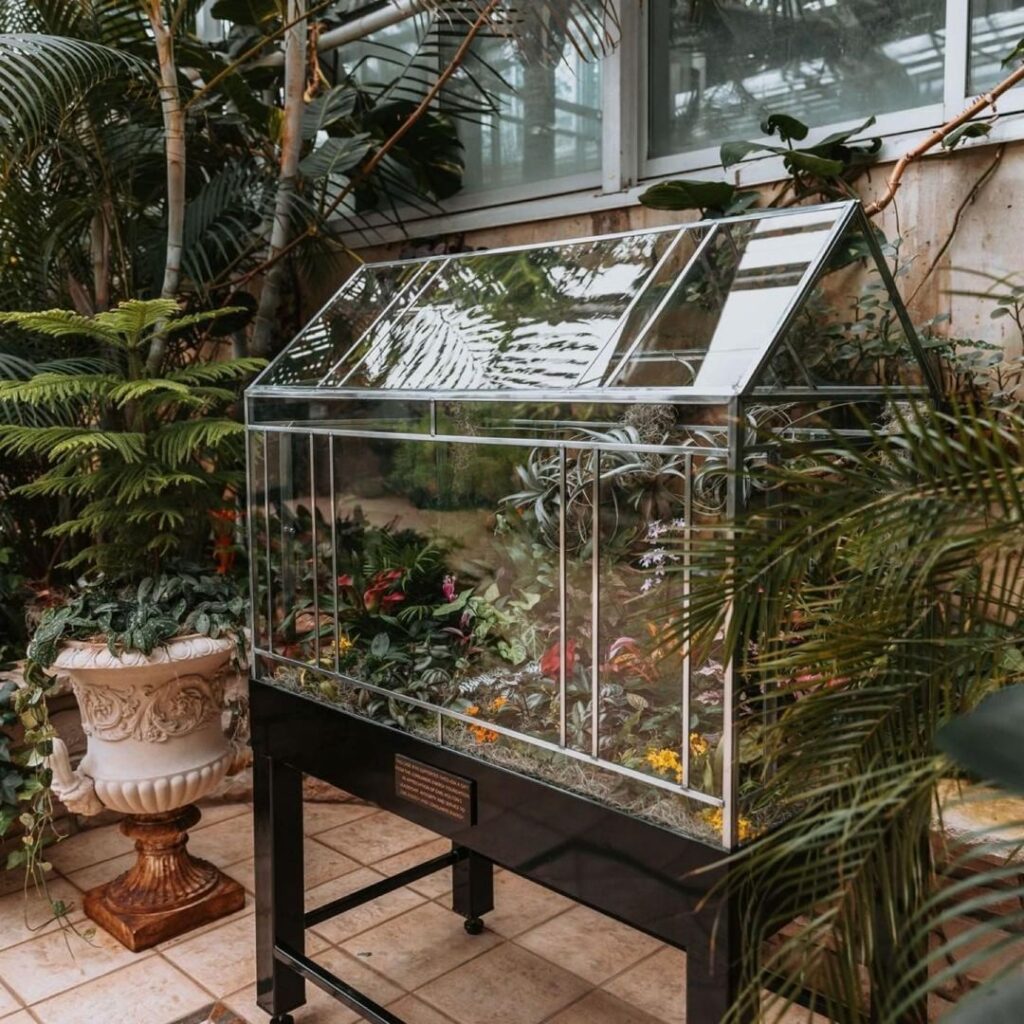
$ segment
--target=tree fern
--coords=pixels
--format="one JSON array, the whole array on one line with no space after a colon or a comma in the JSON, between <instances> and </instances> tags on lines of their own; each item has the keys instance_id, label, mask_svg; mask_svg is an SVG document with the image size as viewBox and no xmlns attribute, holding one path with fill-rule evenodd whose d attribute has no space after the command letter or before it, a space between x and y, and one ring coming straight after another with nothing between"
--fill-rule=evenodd
<instances>
[{"instance_id":1,"label":"tree fern","mask_svg":"<svg viewBox=\"0 0 1024 1024\"><path fill-rule=\"evenodd\" d=\"M52 336L100 343L110 354L109 372L86 374L48 370L25 379L0 381L0 401L52 413L72 401L83 411L81 425L0 424L0 452L45 458L48 468L14 492L31 497L63 498L72 502L70 514L47 531L51 537L70 545L64 565L113 576L138 573L140 557L155 568L163 557L178 552L194 557L209 535L209 514L230 500L241 478L242 426L223 412L236 397L236 389L214 385L239 383L263 364L252 359L212 364L191 364L154 378L146 375L144 353L155 330L174 334L198 328L233 309L182 316L176 303L159 300L125 302L112 310L88 317L62 310L0 314L0 322Z\"/></svg>"}]
</instances>

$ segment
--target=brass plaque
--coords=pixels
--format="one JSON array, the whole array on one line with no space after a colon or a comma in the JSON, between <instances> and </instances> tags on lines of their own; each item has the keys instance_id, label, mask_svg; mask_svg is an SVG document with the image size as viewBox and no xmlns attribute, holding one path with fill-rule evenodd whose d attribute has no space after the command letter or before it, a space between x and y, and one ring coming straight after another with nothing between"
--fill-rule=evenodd
<instances>
[{"instance_id":1,"label":"brass plaque","mask_svg":"<svg viewBox=\"0 0 1024 1024\"><path fill-rule=\"evenodd\" d=\"M395 791L398 796L467 826L475 823L475 782L397 753L395 759Z\"/></svg>"}]
</instances>

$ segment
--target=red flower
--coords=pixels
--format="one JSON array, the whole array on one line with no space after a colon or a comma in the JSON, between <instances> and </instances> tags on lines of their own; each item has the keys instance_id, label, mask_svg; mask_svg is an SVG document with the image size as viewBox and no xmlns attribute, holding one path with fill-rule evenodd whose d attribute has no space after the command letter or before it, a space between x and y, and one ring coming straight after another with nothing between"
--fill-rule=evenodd
<instances>
[{"instance_id":1,"label":"red flower","mask_svg":"<svg viewBox=\"0 0 1024 1024\"><path fill-rule=\"evenodd\" d=\"M539 663L542 674L553 679L559 677L561 658L561 645L555 642L542 656ZM568 639L566 646L565 668L567 677L573 672L576 660L576 643L575 639Z\"/></svg>"}]
</instances>

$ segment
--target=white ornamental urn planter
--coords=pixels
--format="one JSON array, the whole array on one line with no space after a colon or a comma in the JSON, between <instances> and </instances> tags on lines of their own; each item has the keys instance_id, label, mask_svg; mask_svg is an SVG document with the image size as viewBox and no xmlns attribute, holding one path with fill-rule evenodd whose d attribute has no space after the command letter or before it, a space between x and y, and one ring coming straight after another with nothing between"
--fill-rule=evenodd
<instances>
[{"instance_id":1,"label":"white ornamental urn planter","mask_svg":"<svg viewBox=\"0 0 1024 1024\"><path fill-rule=\"evenodd\" d=\"M72 770L64 742L55 739L51 760L53 792L71 811L89 815L108 808L129 815L121 824L122 832L136 840L137 862L127 872L85 894L85 913L131 949L140 950L243 907L244 888L207 862L194 858L187 852L188 831L201 817L194 803L215 788L232 767L240 753L222 730L223 674L234 646L234 640L193 635L176 638L147 655L134 650L113 656L105 643L72 641L64 642L50 671L70 678L80 709L88 749L77 769Z\"/></svg>"}]
</instances>

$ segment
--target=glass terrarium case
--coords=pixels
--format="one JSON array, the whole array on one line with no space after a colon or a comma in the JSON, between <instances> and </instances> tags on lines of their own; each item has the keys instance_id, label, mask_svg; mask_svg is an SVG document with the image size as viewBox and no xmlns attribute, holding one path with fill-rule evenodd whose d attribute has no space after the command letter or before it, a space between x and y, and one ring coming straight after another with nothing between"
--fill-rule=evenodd
<instances>
[{"instance_id":1,"label":"glass terrarium case","mask_svg":"<svg viewBox=\"0 0 1024 1024\"><path fill-rule=\"evenodd\" d=\"M361 266L247 392L247 407L255 678L609 806L706 844L731 849L762 824L741 814L743 721L731 653L719 646L692 649L681 629L701 544L724 536L743 505L764 500L743 470L775 455L780 439L824 443L831 431L857 432L895 398L934 394L936 385L870 228L853 202L775 211L603 237Z\"/></svg>"}]
</instances>

